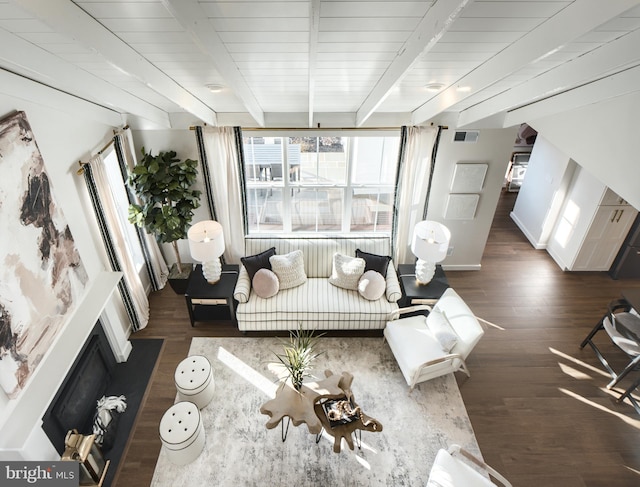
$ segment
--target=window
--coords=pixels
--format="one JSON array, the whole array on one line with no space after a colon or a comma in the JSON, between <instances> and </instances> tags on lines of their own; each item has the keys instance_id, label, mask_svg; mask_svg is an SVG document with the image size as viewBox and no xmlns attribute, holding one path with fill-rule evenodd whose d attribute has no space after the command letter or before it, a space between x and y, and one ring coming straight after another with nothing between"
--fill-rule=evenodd
<instances>
[{"instance_id":1,"label":"window","mask_svg":"<svg viewBox=\"0 0 640 487\"><path fill-rule=\"evenodd\" d=\"M368 136L305 136L285 137L249 136L246 131L244 141L246 195L250 234L303 232L322 233L375 233L390 234L399 144L399 136L384 135Z\"/></svg>"},{"instance_id":2,"label":"window","mask_svg":"<svg viewBox=\"0 0 640 487\"><path fill-rule=\"evenodd\" d=\"M119 223L127 245L127 250L132 257L135 266L139 274L143 275L141 271L145 265L145 261L144 256L138 236L136 227L128 221L128 211L129 203L122 175L120 169L115 149L111 146L102 153L106 174L109 181L109 185L116 207Z\"/></svg>"}]
</instances>

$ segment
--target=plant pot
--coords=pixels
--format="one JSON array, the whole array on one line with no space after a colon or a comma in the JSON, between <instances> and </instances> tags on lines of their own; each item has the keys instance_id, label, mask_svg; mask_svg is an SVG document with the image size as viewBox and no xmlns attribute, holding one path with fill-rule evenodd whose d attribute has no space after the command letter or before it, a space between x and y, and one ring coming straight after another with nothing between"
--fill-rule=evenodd
<instances>
[{"instance_id":1,"label":"plant pot","mask_svg":"<svg viewBox=\"0 0 640 487\"><path fill-rule=\"evenodd\" d=\"M187 289L190 275L193 269L193 265L185 264L182 265L182 273L178 269L177 264L172 264L169 274L168 279L169 284L173 290L177 294L184 295Z\"/></svg>"}]
</instances>

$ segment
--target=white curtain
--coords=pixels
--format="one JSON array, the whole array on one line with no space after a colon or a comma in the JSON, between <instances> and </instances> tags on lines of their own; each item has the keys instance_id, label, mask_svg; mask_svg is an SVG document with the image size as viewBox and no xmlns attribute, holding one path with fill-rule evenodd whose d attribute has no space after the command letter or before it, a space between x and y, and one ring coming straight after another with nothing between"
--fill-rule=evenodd
<instances>
[{"instance_id":1,"label":"white curtain","mask_svg":"<svg viewBox=\"0 0 640 487\"><path fill-rule=\"evenodd\" d=\"M240 264L240 257L244 256L244 237L243 200L241 190L241 179L237 136L233 127L208 127L202 127L202 135L205 157L201 162L207 165L212 197L213 217L222 225L224 234L225 244L224 258L226 263Z\"/></svg>"},{"instance_id":2,"label":"white curtain","mask_svg":"<svg viewBox=\"0 0 640 487\"><path fill-rule=\"evenodd\" d=\"M155 237L151 235L141 228L137 228L146 263L147 268L153 291L161 290L165 285L167 281L169 271L166 262ZM118 158L120 164L124 164L127 173L133 169L137 163L131 131L127 129L116 135L115 140L116 150ZM139 200L133 191L127 190L131 203L139 203Z\"/></svg>"},{"instance_id":3,"label":"white curtain","mask_svg":"<svg viewBox=\"0 0 640 487\"><path fill-rule=\"evenodd\" d=\"M122 271L126 289L120 289L123 294L123 302L132 321L132 326L134 331L144 328L148 324L149 314L149 302L135 265L127 249L124 233L117 215L116 205L110 189L102 157L99 153L90 160L90 174L94 187L89 190L95 190L98 199L94 202L98 219L102 219L106 225L108 232L101 228L113 270Z\"/></svg>"},{"instance_id":4,"label":"white curtain","mask_svg":"<svg viewBox=\"0 0 640 487\"><path fill-rule=\"evenodd\" d=\"M431 157L438 130L437 127L408 127L404 147L400 149L403 156L400 162L396 200L395 245L393 258L396 264L413 263L415 259L410 249L411 240L413 229L416 223L422 220L426 201L428 185L431 169Z\"/></svg>"}]
</instances>

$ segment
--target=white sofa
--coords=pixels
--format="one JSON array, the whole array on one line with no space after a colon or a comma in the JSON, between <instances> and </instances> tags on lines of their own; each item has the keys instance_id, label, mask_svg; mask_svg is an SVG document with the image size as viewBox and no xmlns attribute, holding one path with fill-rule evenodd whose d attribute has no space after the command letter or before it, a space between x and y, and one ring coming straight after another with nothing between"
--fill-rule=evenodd
<instances>
[{"instance_id":1,"label":"white sofa","mask_svg":"<svg viewBox=\"0 0 640 487\"><path fill-rule=\"evenodd\" d=\"M400 284L392 261L388 264L385 294L378 300L372 301L365 299L355 290L342 289L329 283L332 267L333 257L336 252L355 257L356 248L369 253L386 256L390 255L390 240L384 237L332 238L245 238L245 256L255 255L274 247L277 255L283 255L298 249L302 250L307 281L300 286L279 291L275 296L265 299L252 292L250 277L242 264L233 297L238 301L236 313L239 331L295 330L300 326L304 329L335 330L383 329L390 317L398 308L397 302L401 296Z\"/></svg>"}]
</instances>

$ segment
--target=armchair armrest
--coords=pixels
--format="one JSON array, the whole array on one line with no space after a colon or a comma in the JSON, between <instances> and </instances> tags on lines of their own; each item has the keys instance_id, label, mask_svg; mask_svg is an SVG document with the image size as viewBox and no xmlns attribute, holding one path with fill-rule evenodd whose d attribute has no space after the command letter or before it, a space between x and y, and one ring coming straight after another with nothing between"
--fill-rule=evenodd
<instances>
[{"instance_id":1,"label":"armchair armrest","mask_svg":"<svg viewBox=\"0 0 640 487\"><path fill-rule=\"evenodd\" d=\"M393 311L389 316L389 320L392 321L398 319L400 315L413 312L419 311L426 310L430 312L432 311L432 306L428 305L415 305L410 307L400 308Z\"/></svg>"},{"instance_id":2,"label":"armchair armrest","mask_svg":"<svg viewBox=\"0 0 640 487\"><path fill-rule=\"evenodd\" d=\"M474 455L467 451L457 444L452 444L448 451L452 456L455 454L459 454L465 458L472 463L487 471L490 475L500 482L503 486L508 487L512 487L511 483L492 467L474 456Z\"/></svg>"},{"instance_id":3,"label":"armchair armrest","mask_svg":"<svg viewBox=\"0 0 640 487\"><path fill-rule=\"evenodd\" d=\"M462 362L462 370L467 371L465 361L461 354L454 353L444 355L435 359L430 360L421 364L416 370L413 379L412 384L410 387L410 393L416 384L424 368L457 359Z\"/></svg>"},{"instance_id":4,"label":"armchair armrest","mask_svg":"<svg viewBox=\"0 0 640 487\"><path fill-rule=\"evenodd\" d=\"M391 260L388 265L386 279L386 297L388 301L394 303L398 301L402 297L402 293L400 285L395 268Z\"/></svg>"},{"instance_id":5,"label":"armchair armrest","mask_svg":"<svg viewBox=\"0 0 640 487\"><path fill-rule=\"evenodd\" d=\"M236 285L234 289L234 299L241 303L245 303L248 301L251 289L251 281L248 273L243 265L241 265Z\"/></svg>"}]
</instances>

